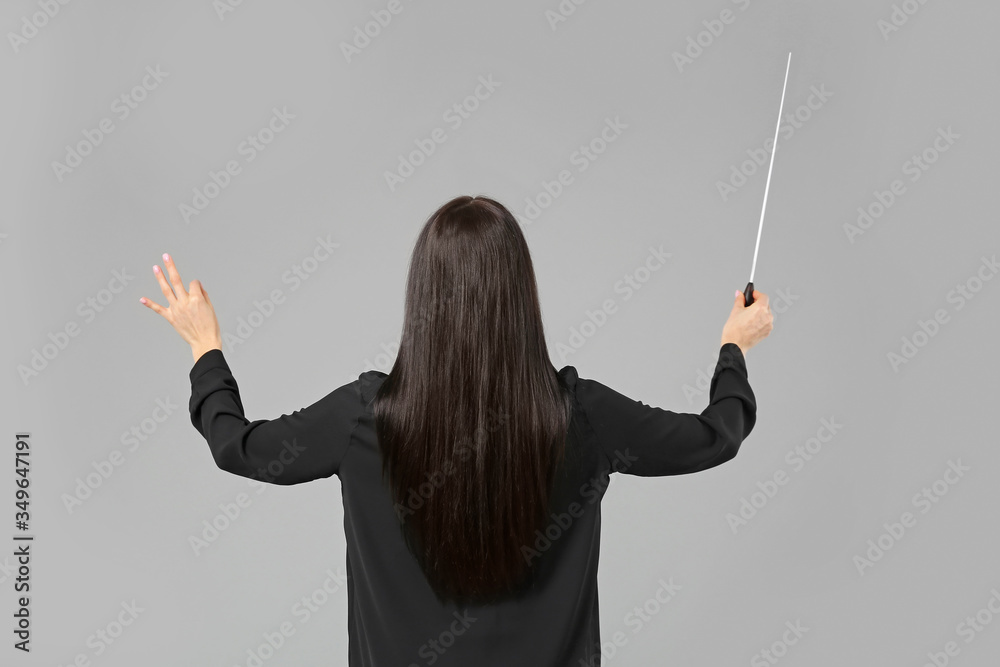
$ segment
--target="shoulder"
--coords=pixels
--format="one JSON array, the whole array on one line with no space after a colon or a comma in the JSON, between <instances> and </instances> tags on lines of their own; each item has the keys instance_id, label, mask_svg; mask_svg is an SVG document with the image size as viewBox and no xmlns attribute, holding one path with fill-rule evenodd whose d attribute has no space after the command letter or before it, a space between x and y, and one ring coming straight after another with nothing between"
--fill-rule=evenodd
<instances>
[{"instance_id":1,"label":"shoulder","mask_svg":"<svg viewBox=\"0 0 1000 667\"><path fill-rule=\"evenodd\" d=\"M571 379L576 380L578 377L577 369L571 365L567 365L557 370L557 375L562 378Z\"/></svg>"},{"instance_id":2,"label":"shoulder","mask_svg":"<svg viewBox=\"0 0 1000 667\"><path fill-rule=\"evenodd\" d=\"M619 397L618 392L601 382L592 378L580 377L576 368L570 364L557 371L561 385L567 388L584 409L593 408L600 405L610 396Z\"/></svg>"},{"instance_id":3,"label":"shoulder","mask_svg":"<svg viewBox=\"0 0 1000 667\"><path fill-rule=\"evenodd\" d=\"M376 370L369 370L361 373L358 377L357 384L361 399L365 405L369 405L374 398L376 392L384 380L388 377L387 373Z\"/></svg>"},{"instance_id":4,"label":"shoulder","mask_svg":"<svg viewBox=\"0 0 1000 667\"><path fill-rule=\"evenodd\" d=\"M597 381L595 380L580 376L575 366L567 365L558 370L557 374L560 380L567 386L574 390L581 388L588 387Z\"/></svg>"},{"instance_id":5,"label":"shoulder","mask_svg":"<svg viewBox=\"0 0 1000 667\"><path fill-rule=\"evenodd\" d=\"M557 370L557 377L561 385L566 388L575 395L578 387L582 383L586 383L587 381L579 377L577 369L571 365L567 365Z\"/></svg>"}]
</instances>

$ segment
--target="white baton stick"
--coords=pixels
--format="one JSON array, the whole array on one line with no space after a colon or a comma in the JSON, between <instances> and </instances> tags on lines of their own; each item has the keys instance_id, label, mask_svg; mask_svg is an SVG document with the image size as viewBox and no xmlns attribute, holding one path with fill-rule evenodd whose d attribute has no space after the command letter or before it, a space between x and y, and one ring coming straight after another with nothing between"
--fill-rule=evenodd
<instances>
[{"instance_id":1,"label":"white baton stick","mask_svg":"<svg viewBox=\"0 0 1000 667\"><path fill-rule=\"evenodd\" d=\"M745 289L744 295L745 299L745 305L748 306L754 302L753 297L754 286L753 283L762 229L766 207L774 159L777 149L777 144L789 71L790 67L791 53L790 51L788 58L782 94L774 140L765 189L764 198L755 247L752 267L749 281Z\"/></svg>"}]
</instances>

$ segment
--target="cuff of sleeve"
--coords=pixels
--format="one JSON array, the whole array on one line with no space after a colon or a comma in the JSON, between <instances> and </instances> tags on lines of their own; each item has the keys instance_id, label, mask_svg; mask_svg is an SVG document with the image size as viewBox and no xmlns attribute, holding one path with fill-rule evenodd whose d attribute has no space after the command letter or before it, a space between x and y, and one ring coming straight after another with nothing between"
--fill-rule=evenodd
<instances>
[{"instance_id":1,"label":"cuff of sleeve","mask_svg":"<svg viewBox=\"0 0 1000 667\"><path fill-rule=\"evenodd\" d=\"M189 378L192 384L202 375L212 369L221 367L228 369L228 365L221 349L213 348L202 354L194 364L189 373Z\"/></svg>"},{"instance_id":2,"label":"cuff of sleeve","mask_svg":"<svg viewBox=\"0 0 1000 667\"><path fill-rule=\"evenodd\" d=\"M740 347L734 343L729 342L722 345L720 351L717 371L726 368L736 369L746 377L747 371L745 357Z\"/></svg>"}]
</instances>

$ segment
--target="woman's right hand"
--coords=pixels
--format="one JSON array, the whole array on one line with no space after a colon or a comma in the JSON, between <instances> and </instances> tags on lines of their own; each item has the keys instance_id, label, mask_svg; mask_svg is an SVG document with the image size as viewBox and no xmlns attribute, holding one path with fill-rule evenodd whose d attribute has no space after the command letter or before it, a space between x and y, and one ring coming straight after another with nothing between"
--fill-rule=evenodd
<instances>
[{"instance_id":1,"label":"woman's right hand","mask_svg":"<svg viewBox=\"0 0 1000 667\"><path fill-rule=\"evenodd\" d=\"M768 296L754 289L753 294L753 303L747 308L743 293L737 290L734 304L728 319L724 326L720 344L733 343L739 346L744 355L748 350L766 337L773 330L773 316L769 306Z\"/></svg>"}]
</instances>

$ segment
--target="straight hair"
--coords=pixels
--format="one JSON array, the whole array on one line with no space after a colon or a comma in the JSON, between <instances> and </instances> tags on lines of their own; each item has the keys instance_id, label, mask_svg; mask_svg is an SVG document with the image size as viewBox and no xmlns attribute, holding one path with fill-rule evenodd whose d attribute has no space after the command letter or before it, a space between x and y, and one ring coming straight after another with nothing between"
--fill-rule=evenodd
<instances>
[{"instance_id":1,"label":"straight hair","mask_svg":"<svg viewBox=\"0 0 1000 667\"><path fill-rule=\"evenodd\" d=\"M440 207L425 223L416 240L408 271L403 329L395 363L374 397L374 419L382 460L383 481L388 480L403 536L440 602L485 604L517 592L533 572L531 559L524 556L548 518L555 473L563 459L571 413L571 397L550 360L545 340L535 276L527 244L516 218L502 205L489 197L458 196Z\"/></svg>"}]
</instances>

